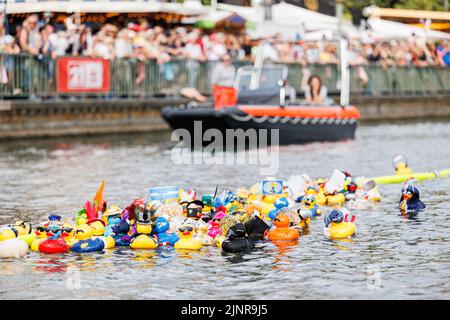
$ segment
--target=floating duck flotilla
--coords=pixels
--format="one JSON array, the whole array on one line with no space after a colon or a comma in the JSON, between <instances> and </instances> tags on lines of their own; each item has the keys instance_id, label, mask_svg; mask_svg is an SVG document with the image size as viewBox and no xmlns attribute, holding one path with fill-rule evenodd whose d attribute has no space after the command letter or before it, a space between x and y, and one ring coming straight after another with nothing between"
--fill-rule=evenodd
<instances>
[{"instance_id":1,"label":"floating duck flotilla","mask_svg":"<svg viewBox=\"0 0 450 320\"><path fill-rule=\"evenodd\" d=\"M150 200L135 199L123 209L114 204L108 206L103 197L104 181L91 201L87 201L81 210L74 214L74 220L53 214L45 221L33 227L29 221L18 221L13 224L0 227L0 258L22 258L30 250L44 254L66 254L70 251L79 254L108 250L117 247L128 247L134 250L151 250L167 248L196 251L209 247L218 247L222 253L248 252L254 249L258 242L267 241L277 244L296 245L303 234L310 232L310 225L322 220L324 224L324 236L334 240L350 238L356 235L356 216L351 212L361 207L369 207L382 199L374 180L353 177L346 172L335 170L329 179L313 179L306 175L292 176L286 182L270 177L248 188L240 188L235 192L228 190L219 193L217 186L214 194L199 195L193 190L183 190L173 186L150 189ZM409 179L404 184L398 207L401 213L409 217L416 215L425 208L413 179ZM404 171L408 166L400 166Z\"/></svg>"}]
</instances>

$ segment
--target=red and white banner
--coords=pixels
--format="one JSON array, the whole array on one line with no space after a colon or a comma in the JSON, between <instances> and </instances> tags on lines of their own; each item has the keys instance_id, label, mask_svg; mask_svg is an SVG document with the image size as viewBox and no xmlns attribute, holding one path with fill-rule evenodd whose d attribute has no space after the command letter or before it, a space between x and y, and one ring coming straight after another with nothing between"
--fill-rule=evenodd
<instances>
[{"instance_id":1,"label":"red and white banner","mask_svg":"<svg viewBox=\"0 0 450 320\"><path fill-rule=\"evenodd\" d=\"M110 92L110 65L108 60L97 58L71 57L60 57L57 61L57 89L59 93L71 93L94 92Z\"/></svg>"}]
</instances>

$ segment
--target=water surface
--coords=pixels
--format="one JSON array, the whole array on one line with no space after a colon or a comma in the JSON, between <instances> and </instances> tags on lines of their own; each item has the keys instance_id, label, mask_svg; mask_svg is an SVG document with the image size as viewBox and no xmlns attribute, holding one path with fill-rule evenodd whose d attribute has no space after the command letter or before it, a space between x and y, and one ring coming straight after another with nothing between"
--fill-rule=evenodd
<instances>
[{"instance_id":1,"label":"water surface","mask_svg":"<svg viewBox=\"0 0 450 320\"><path fill-rule=\"evenodd\" d=\"M348 241L331 241L323 237L321 218L313 222L309 234L302 236L296 246L278 247L270 243L260 243L255 251L247 255L222 256L216 247L204 249L200 252L182 253L171 250L155 251L132 251L128 249L116 249L90 254L47 255L31 252L22 260L9 259L0 261L0 298L63 299L79 298L86 299L176 299L326 299L385 299L450 299L450 179L423 182L420 186L422 197L428 208L417 220L406 220L398 215L396 208L401 185L381 186L383 202L372 210L357 212L357 236ZM216 183L222 188L249 186L263 178L257 166L243 165L174 165L170 158L169 132L156 134L128 135L0 142L0 224L10 223L18 219L29 219L37 223L50 214L69 216L79 210L85 201L91 199L102 179L106 180L105 195L110 204L127 205L134 197L147 196L148 187L168 185L190 186L202 193L213 193ZM392 170L391 157L400 152L407 156L412 167L419 172L450 168L450 122L388 123L359 126L355 141L332 143L316 143L300 146L280 147L280 169L277 177L286 179L292 174L308 173L312 176L329 176L336 167L356 175L373 176L390 174Z\"/></svg>"}]
</instances>

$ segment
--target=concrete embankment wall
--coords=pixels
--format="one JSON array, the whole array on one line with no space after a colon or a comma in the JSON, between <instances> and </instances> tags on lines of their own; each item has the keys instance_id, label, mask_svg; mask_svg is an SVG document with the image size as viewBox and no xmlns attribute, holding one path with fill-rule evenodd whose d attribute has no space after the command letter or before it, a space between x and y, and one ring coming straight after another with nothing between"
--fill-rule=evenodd
<instances>
[{"instance_id":1,"label":"concrete embankment wall","mask_svg":"<svg viewBox=\"0 0 450 320\"><path fill-rule=\"evenodd\" d=\"M418 96L416 97L385 97L381 98L361 97L354 98L351 102L360 110L362 121L404 120L422 119L426 118L427 119L450 118L450 96L442 96L428 97Z\"/></svg>"},{"instance_id":2,"label":"concrete embankment wall","mask_svg":"<svg viewBox=\"0 0 450 320\"><path fill-rule=\"evenodd\" d=\"M73 135L84 135L116 133L147 132L168 129L167 125L160 116L160 109L168 105L177 105L188 102L182 98L154 98L150 99L93 100L68 101L44 101L40 102L16 100L0 100L0 139L6 139L32 137L43 137ZM361 113L362 121L372 121L432 118L450 118L450 95L440 97L418 97L388 98L356 97L352 99L352 103L358 107Z\"/></svg>"}]
</instances>

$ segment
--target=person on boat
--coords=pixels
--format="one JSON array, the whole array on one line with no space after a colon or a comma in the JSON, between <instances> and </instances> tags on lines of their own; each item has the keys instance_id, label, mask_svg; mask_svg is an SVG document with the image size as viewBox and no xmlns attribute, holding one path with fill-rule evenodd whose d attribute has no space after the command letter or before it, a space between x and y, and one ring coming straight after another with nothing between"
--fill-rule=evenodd
<instances>
[{"instance_id":1,"label":"person on boat","mask_svg":"<svg viewBox=\"0 0 450 320\"><path fill-rule=\"evenodd\" d=\"M304 91L305 93L306 102L309 104L314 105L329 104L327 88L322 83L322 79L316 75L312 75L309 79L306 87Z\"/></svg>"},{"instance_id":2,"label":"person on boat","mask_svg":"<svg viewBox=\"0 0 450 320\"><path fill-rule=\"evenodd\" d=\"M227 53L222 56L221 62L216 65L212 72L211 77L211 84L213 89L216 86L227 87L231 87L233 86L236 73L236 70L232 63L231 56Z\"/></svg>"}]
</instances>

